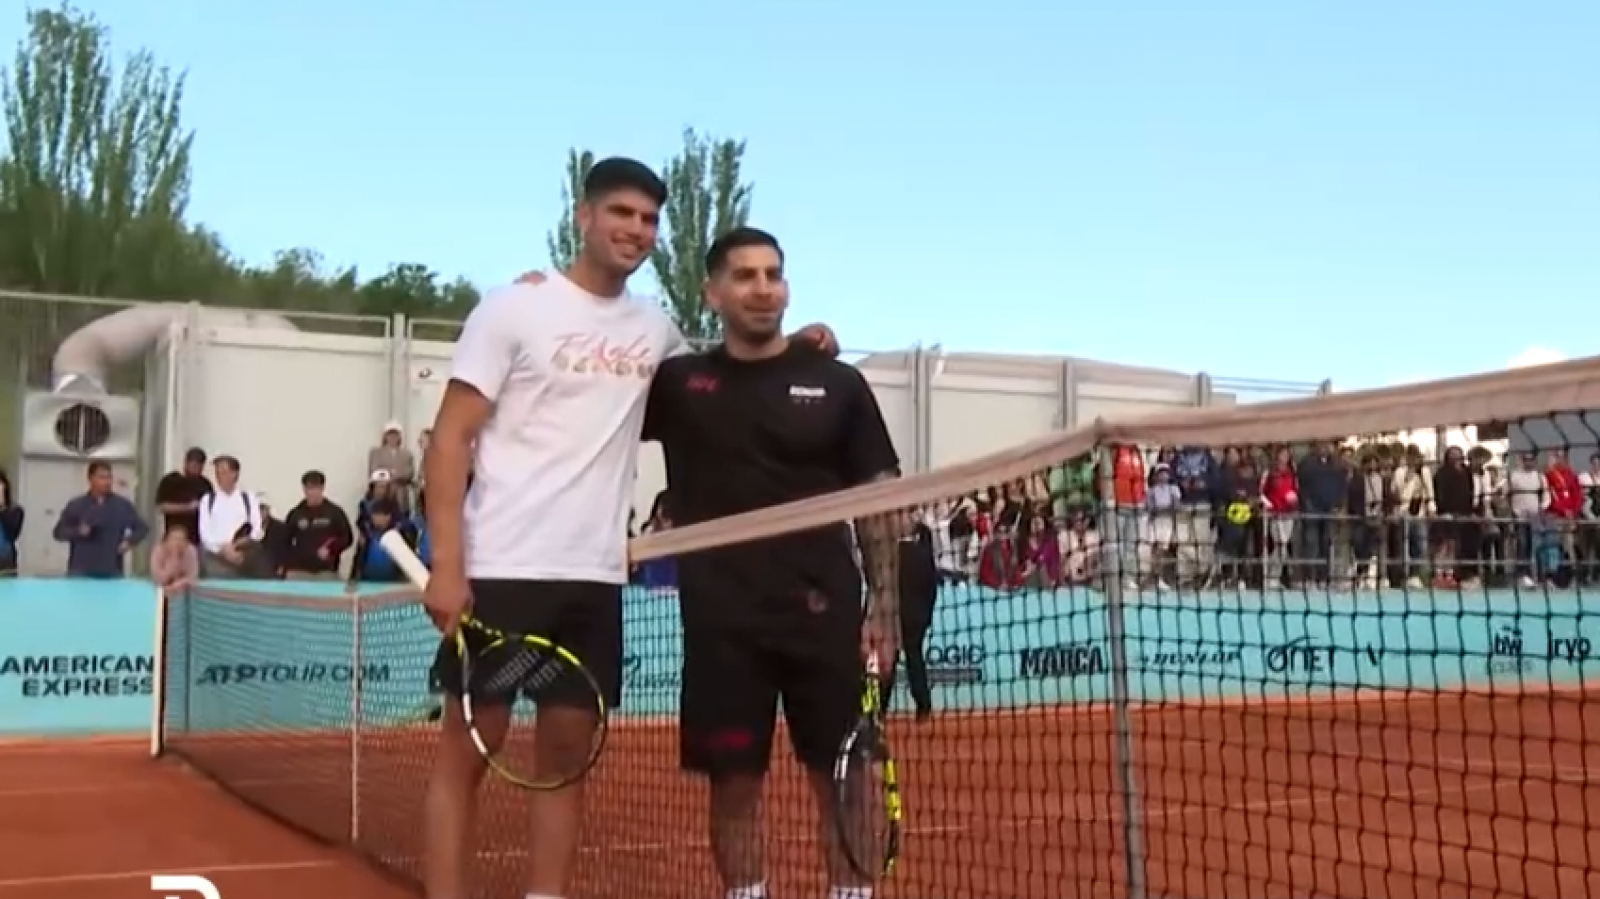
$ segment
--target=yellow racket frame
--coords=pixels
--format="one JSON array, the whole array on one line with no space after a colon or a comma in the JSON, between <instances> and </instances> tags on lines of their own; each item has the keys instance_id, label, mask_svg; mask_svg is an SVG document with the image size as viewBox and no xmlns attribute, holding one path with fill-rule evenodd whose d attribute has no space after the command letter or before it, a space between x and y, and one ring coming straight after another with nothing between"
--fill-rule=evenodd
<instances>
[{"instance_id":1,"label":"yellow racket frame","mask_svg":"<svg viewBox=\"0 0 1600 899\"><path fill-rule=\"evenodd\" d=\"M463 614L453 636L456 653L463 670L461 704L466 729L473 746L495 775L517 787L532 791L555 791L574 784L586 777L599 760L607 740L609 710L602 690L597 680L576 654L548 639L535 635L515 635L486 625L469 614ZM592 740L589 756L576 771L555 780L543 781L522 776L501 763L490 750L478 727L470 683L471 653L464 633L469 628L485 638L486 642L478 651L479 655L517 643L552 656L585 679L596 702L596 733Z\"/></svg>"},{"instance_id":2,"label":"yellow racket frame","mask_svg":"<svg viewBox=\"0 0 1600 899\"><path fill-rule=\"evenodd\" d=\"M846 858L857 874L870 880L877 880L891 875L899 856L903 809L896 764L883 733L884 713L882 702L880 669L874 656L866 660L859 705L860 716L856 725L843 740L834 765L835 816ZM872 748L882 765L883 806L887 829L882 859L871 864L857 857L846 830L853 803L850 780L850 763L863 736L876 735L877 745Z\"/></svg>"}]
</instances>

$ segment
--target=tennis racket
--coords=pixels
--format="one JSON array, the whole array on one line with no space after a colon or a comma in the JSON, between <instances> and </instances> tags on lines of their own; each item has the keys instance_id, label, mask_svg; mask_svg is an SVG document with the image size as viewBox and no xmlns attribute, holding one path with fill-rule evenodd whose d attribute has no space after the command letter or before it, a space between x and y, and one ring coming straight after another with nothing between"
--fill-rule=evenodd
<instances>
[{"instance_id":1,"label":"tennis racket","mask_svg":"<svg viewBox=\"0 0 1600 899\"><path fill-rule=\"evenodd\" d=\"M540 635L511 633L485 625L469 613L463 614L452 638L454 654L461 667L463 717L471 743L497 777L526 790L545 791L559 789L582 780L598 761L606 740L608 708L599 683L573 652ZM568 695L579 692L593 700L597 719L588 748L545 753L545 764L538 766L534 712L541 697L558 688ZM480 704L483 696L508 697L513 701L511 725L501 746L495 752L479 728ZM431 573L397 531L385 532L379 543L416 587L425 590ZM437 712L425 717L438 721Z\"/></svg>"},{"instance_id":2,"label":"tennis racket","mask_svg":"<svg viewBox=\"0 0 1600 899\"><path fill-rule=\"evenodd\" d=\"M842 742L833 770L835 816L842 846L847 859L858 875L873 881L891 874L898 857L901 829L902 807L896 767L885 733L881 693L880 667L875 656L868 656L863 677L858 721Z\"/></svg>"}]
</instances>

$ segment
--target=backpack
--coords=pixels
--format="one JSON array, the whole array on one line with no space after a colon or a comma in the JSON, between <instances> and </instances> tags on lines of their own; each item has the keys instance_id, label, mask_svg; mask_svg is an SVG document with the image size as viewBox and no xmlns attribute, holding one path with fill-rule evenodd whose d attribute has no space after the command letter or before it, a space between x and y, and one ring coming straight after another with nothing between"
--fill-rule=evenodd
<instances>
[{"instance_id":1,"label":"backpack","mask_svg":"<svg viewBox=\"0 0 1600 899\"><path fill-rule=\"evenodd\" d=\"M250 495L245 491L240 491L238 495L245 515L245 521L234 535L236 539L249 536L251 531L250 522ZM213 513L217 494L213 492L207 495L207 511Z\"/></svg>"},{"instance_id":2,"label":"backpack","mask_svg":"<svg viewBox=\"0 0 1600 899\"><path fill-rule=\"evenodd\" d=\"M249 494L244 491L240 491L239 498L248 521L250 508L249 503ZM213 491L207 495L207 510L214 513L214 508L217 494Z\"/></svg>"}]
</instances>

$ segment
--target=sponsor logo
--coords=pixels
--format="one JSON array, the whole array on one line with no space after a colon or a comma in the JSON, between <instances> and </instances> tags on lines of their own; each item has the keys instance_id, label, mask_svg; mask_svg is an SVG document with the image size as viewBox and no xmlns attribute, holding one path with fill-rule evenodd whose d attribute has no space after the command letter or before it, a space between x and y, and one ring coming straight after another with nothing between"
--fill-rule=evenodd
<instances>
[{"instance_id":1,"label":"sponsor logo","mask_svg":"<svg viewBox=\"0 0 1600 899\"><path fill-rule=\"evenodd\" d=\"M1102 674L1108 670L1104 649L1099 644L1079 643L1023 649L1019 654L1018 677L1028 679L1050 679L1073 678L1085 675Z\"/></svg>"},{"instance_id":2,"label":"sponsor logo","mask_svg":"<svg viewBox=\"0 0 1600 899\"><path fill-rule=\"evenodd\" d=\"M1264 654L1264 665L1269 672L1281 674L1308 674L1331 673L1334 667L1335 647L1310 643L1310 636L1303 636L1292 641L1270 648Z\"/></svg>"},{"instance_id":3,"label":"sponsor logo","mask_svg":"<svg viewBox=\"0 0 1600 899\"><path fill-rule=\"evenodd\" d=\"M946 685L976 684L983 681L983 665L988 655L983 646L974 644L961 645L931 646L925 650L925 657L928 667L929 684Z\"/></svg>"},{"instance_id":4,"label":"sponsor logo","mask_svg":"<svg viewBox=\"0 0 1600 899\"><path fill-rule=\"evenodd\" d=\"M1490 651L1487 666L1488 674L1520 674L1531 670L1531 660L1525 656L1523 635L1520 629L1512 625L1502 625L1490 633Z\"/></svg>"},{"instance_id":5,"label":"sponsor logo","mask_svg":"<svg viewBox=\"0 0 1600 899\"><path fill-rule=\"evenodd\" d=\"M293 663L260 661L251 663L205 665L195 683L202 685L225 686L245 686L255 684L291 684L346 683L356 680L357 670L348 664L330 664L313 662ZM391 680L392 672L388 664L370 663L361 667L359 674L363 681L384 682Z\"/></svg>"},{"instance_id":6,"label":"sponsor logo","mask_svg":"<svg viewBox=\"0 0 1600 899\"><path fill-rule=\"evenodd\" d=\"M1242 652L1238 647L1233 648L1197 649L1172 651L1160 651L1147 654L1141 660L1140 667L1148 670L1181 671L1213 670L1219 668L1238 665L1242 659Z\"/></svg>"},{"instance_id":7,"label":"sponsor logo","mask_svg":"<svg viewBox=\"0 0 1600 899\"><path fill-rule=\"evenodd\" d=\"M1552 635L1548 638L1547 649L1547 655L1550 660L1573 663L1582 663L1590 657L1593 647L1590 640L1580 635L1562 638Z\"/></svg>"},{"instance_id":8,"label":"sponsor logo","mask_svg":"<svg viewBox=\"0 0 1600 899\"><path fill-rule=\"evenodd\" d=\"M0 660L0 678L16 679L19 696L29 699L65 699L152 695L154 691L154 660L150 656L81 654L48 656L10 656Z\"/></svg>"},{"instance_id":9,"label":"sponsor logo","mask_svg":"<svg viewBox=\"0 0 1600 899\"><path fill-rule=\"evenodd\" d=\"M626 688L638 690L677 690L681 685L681 671L676 667L661 671L646 671L643 658L639 655L630 653L623 657L623 683Z\"/></svg>"}]
</instances>

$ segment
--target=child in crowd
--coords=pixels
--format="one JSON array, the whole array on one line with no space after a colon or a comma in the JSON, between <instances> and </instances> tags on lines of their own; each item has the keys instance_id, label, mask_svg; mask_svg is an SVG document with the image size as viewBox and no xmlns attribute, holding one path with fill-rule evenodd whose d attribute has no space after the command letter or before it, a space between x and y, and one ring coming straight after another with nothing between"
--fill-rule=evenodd
<instances>
[{"instance_id":1,"label":"child in crowd","mask_svg":"<svg viewBox=\"0 0 1600 899\"><path fill-rule=\"evenodd\" d=\"M363 529L358 540L351 568L351 583L395 583L405 581L405 576L381 544L382 537L391 530L398 530L411 549L416 550L418 534L411 520L404 516L398 500L390 496L373 501L367 508L368 527Z\"/></svg>"},{"instance_id":2,"label":"child in crowd","mask_svg":"<svg viewBox=\"0 0 1600 899\"><path fill-rule=\"evenodd\" d=\"M166 589L177 589L191 585L199 576L199 554L191 539L187 526L181 523L170 523L161 539L152 549L150 560L150 578L157 586Z\"/></svg>"}]
</instances>

